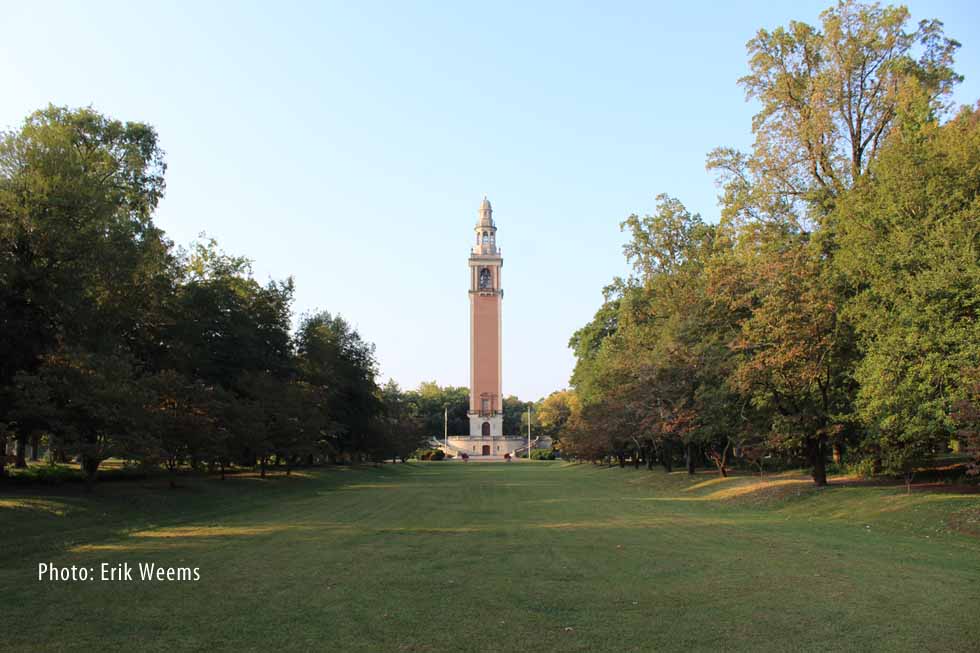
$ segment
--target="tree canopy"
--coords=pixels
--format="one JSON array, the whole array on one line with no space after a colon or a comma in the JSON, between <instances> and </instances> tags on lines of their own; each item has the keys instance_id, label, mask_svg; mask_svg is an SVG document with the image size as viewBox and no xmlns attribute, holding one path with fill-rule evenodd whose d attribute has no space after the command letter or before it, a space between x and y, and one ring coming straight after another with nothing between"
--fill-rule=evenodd
<instances>
[{"instance_id":1,"label":"tree canopy","mask_svg":"<svg viewBox=\"0 0 980 653\"><path fill-rule=\"evenodd\" d=\"M952 67L958 43L944 34L941 22L927 19L910 28L907 8L843 1L821 14L819 27L792 20L788 26L761 30L747 43L750 73L738 81L761 108L752 121L755 143L748 154L721 147L708 154L707 168L717 173L722 190L720 219L713 225L690 213L679 200L661 193L653 216L630 215L620 226L630 236L623 253L634 268L630 278L613 280L593 320L576 332L570 343L577 360L571 383L581 406L563 445L573 455L659 460L669 469L679 451L692 472L692 461L713 460L723 474L731 453L757 466L764 457L809 464L816 484L827 483L826 458L833 450L835 462L912 477L917 467L946 449L957 433L971 447L975 372L980 364L980 220L977 213L978 112L966 107L949 120L948 94L962 78Z\"/></svg>"}]
</instances>

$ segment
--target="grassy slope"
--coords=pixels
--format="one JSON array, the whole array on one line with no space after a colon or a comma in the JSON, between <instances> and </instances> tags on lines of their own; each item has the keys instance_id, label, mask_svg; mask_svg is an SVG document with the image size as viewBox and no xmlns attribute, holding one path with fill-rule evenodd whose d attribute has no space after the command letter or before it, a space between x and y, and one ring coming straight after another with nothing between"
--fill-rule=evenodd
<instances>
[{"instance_id":1,"label":"grassy slope","mask_svg":"<svg viewBox=\"0 0 980 653\"><path fill-rule=\"evenodd\" d=\"M0 492L0 595L3 599L5 650L141 647L145 649L297 649L350 651L509 650L976 650L980 643L980 495L912 493L897 488L837 487L818 492L790 477L775 478L760 489L755 478L728 479L546 463L514 464L434 463L313 472L291 479L196 480L173 492L156 482L105 484L96 497L23 489ZM90 566L125 561L201 567L198 583L37 583L37 561Z\"/></svg>"}]
</instances>

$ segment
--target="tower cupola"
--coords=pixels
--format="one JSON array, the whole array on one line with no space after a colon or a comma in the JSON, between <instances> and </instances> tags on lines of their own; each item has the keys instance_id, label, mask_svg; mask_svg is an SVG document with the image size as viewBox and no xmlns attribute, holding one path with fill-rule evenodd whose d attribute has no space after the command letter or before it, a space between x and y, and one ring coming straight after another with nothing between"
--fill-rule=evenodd
<instances>
[{"instance_id":1,"label":"tower cupola","mask_svg":"<svg viewBox=\"0 0 980 653\"><path fill-rule=\"evenodd\" d=\"M492 208L490 203L486 196L484 196L479 212L479 216L478 227L494 227L492 216Z\"/></svg>"},{"instance_id":2,"label":"tower cupola","mask_svg":"<svg viewBox=\"0 0 980 653\"><path fill-rule=\"evenodd\" d=\"M496 236L496 229L492 217L492 207L485 195L479 210L479 220L475 227L476 237L476 243L472 250L472 254L487 256L498 256L500 252L497 248L495 240Z\"/></svg>"}]
</instances>

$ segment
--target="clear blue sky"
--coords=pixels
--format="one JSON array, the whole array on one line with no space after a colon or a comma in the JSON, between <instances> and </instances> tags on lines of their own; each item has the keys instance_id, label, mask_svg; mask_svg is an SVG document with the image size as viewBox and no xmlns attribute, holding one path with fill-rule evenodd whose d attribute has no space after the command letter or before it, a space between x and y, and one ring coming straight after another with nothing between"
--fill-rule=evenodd
<instances>
[{"instance_id":1,"label":"clear blue sky","mask_svg":"<svg viewBox=\"0 0 980 653\"><path fill-rule=\"evenodd\" d=\"M0 63L0 128L14 127L30 112L46 104L89 105L119 119L147 121L157 127L169 161L168 192L156 219L178 244L187 244L204 230L230 252L250 256L259 279L296 277L298 312L318 308L342 313L376 346L383 375L411 388L426 379L459 386L468 384L467 254L480 200L485 192L493 202L504 257L504 392L532 400L566 385L574 361L566 345L572 332L591 318L611 277L625 272L618 223L632 212L651 212L657 192L668 192L714 221L717 189L704 169L704 155L716 145L748 146L752 110L735 81L747 71L744 43L759 29L798 19L813 23L831 0L818 2L530 3L226 3L44 2L4 2ZM963 43L956 68L968 78L956 93L958 103L980 99L980 9L968 2L909 2L914 20L935 17L945 21L947 33Z\"/></svg>"}]
</instances>

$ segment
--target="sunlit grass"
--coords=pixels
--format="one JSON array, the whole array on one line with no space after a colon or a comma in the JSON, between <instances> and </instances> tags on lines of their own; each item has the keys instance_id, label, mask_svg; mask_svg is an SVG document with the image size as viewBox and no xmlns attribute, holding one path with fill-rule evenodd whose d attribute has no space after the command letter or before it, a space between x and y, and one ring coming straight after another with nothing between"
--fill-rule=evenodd
<instances>
[{"instance_id":1,"label":"sunlit grass","mask_svg":"<svg viewBox=\"0 0 980 653\"><path fill-rule=\"evenodd\" d=\"M71 553L117 553L121 552L130 553L156 553L181 548L190 548L207 546L205 542L138 542L103 544L93 544L73 546L67 550Z\"/></svg>"},{"instance_id":2,"label":"sunlit grass","mask_svg":"<svg viewBox=\"0 0 980 653\"><path fill-rule=\"evenodd\" d=\"M34 498L0 498L0 510L22 510L43 512L58 516L63 516L67 510L66 504L57 501Z\"/></svg>"},{"instance_id":3,"label":"sunlit grass","mask_svg":"<svg viewBox=\"0 0 980 653\"><path fill-rule=\"evenodd\" d=\"M295 528L295 526L284 524L280 525L242 526L237 527L223 526L202 526L163 528L135 532L130 534L131 537L144 538L185 538L208 537L235 537L261 535L265 535Z\"/></svg>"}]
</instances>

